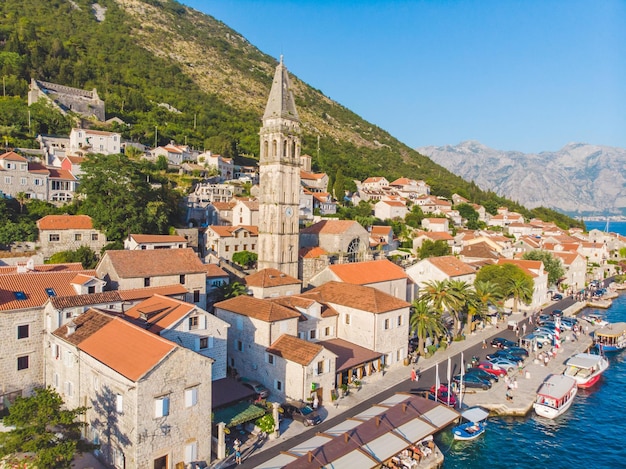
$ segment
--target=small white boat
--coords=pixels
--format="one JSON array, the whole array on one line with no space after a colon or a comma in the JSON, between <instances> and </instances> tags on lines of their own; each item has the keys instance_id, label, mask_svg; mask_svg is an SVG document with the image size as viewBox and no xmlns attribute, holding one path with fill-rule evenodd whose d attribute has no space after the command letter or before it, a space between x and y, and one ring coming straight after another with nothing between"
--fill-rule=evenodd
<instances>
[{"instance_id":1,"label":"small white boat","mask_svg":"<svg viewBox=\"0 0 626 469\"><path fill-rule=\"evenodd\" d=\"M588 322L593 325L599 326L600 327L604 327L606 326L610 323L603 318L603 317L598 314L594 313L589 313L582 315L580 318Z\"/></svg>"},{"instance_id":2,"label":"small white boat","mask_svg":"<svg viewBox=\"0 0 626 469\"><path fill-rule=\"evenodd\" d=\"M563 373L565 375L575 379L579 388L587 388L592 386L599 380L601 375L608 367L609 363L607 358L603 355L584 353L578 353L565 362L566 368Z\"/></svg>"},{"instance_id":3,"label":"small white boat","mask_svg":"<svg viewBox=\"0 0 626 469\"><path fill-rule=\"evenodd\" d=\"M576 379L562 374L559 375L551 374L542 384L538 391L536 399L533 405L535 412L539 415L546 418L553 419L564 413L571 405L578 389Z\"/></svg>"},{"instance_id":4,"label":"small white boat","mask_svg":"<svg viewBox=\"0 0 626 469\"><path fill-rule=\"evenodd\" d=\"M453 435L455 440L471 440L475 439L484 433L486 426L486 422L483 421L488 417L489 412L479 407L474 407L462 412L461 417L464 422L452 428Z\"/></svg>"}]
</instances>

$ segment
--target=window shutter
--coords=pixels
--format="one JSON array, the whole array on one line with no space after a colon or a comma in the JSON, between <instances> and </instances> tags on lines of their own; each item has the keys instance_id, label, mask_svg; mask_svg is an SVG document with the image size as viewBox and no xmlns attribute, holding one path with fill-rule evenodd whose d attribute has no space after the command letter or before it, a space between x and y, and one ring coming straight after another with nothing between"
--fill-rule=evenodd
<instances>
[{"instance_id":1,"label":"window shutter","mask_svg":"<svg viewBox=\"0 0 626 469\"><path fill-rule=\"evenodd\" d=\"M169 397L165 397L164 399L163 397L163 415L167 416L168 414L169 416Z\"/></svg>"},{"instance_id":2,"label":"window shutter","mask_svg":"<svg viewBox=\"0 0 626 469\"><path fill-rule=\"evenodd\" d=\"M118 413L122 413L123 411L123 397L121 394L117 394L116 397L116 410Z\"/></svg>"},{"instance_id":3,"label":"window shutter","mask_svg":"<svg viewBox=\"0 0 626 469\"><path fill-rule=\"evenodd\" d=\"M201 316L200 325L201 329L207 329L207 318L206 314L204 314Z\"/></svg>"},{"instance_id":4,"label":"window shutter","mask_svg":"<svg viewBox=\"0 0 626 469\"><path fill-rule=\"evenodd\" d=\"M185 405L186 407L190 407L194 406L197 402L197 391L198 391L197 387L193 387L195 388L190 388L185 390Z\"/></svg>"},{"instance_id":5,"label":"window shutter","mask_svg":"<svg viewBox=\"0 0 626 469\"><path fill-rule=\"evenodd\" d=\"M209 336L208 339L208 348L210 348L210 349L214 347L214 338L213 336Z\"/></svg>"},{"instance_id":6,"label":"window shutter","mask_svg":"<svg viewBox=\"0 0 626 469\"><path fill-rule=\"evenodd\" d=\"M161 399L155 399L155 417L162 417L163 415L163 400Z\"/></svg>"},{"instance_id":7,"label":"window shutter","mask_svg":"<svg viewBox=\"0 0 626 469\"><path fill-rule=\"evenodd\" d=\"M326 362L326 366L325 368L327 372L330 372L331 370L331 359L327 359Z\"/></svg>"}]
</instances>

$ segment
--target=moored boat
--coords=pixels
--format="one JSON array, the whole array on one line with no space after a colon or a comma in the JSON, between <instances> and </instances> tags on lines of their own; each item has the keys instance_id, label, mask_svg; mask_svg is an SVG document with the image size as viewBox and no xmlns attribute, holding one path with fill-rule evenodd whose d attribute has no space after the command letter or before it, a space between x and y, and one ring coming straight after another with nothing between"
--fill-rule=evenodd
<instances>
[{"instance_id":1,"label":"moored boat","mask_svg":"<svg viewBox=\"0 0 626 469\"><path fill-rule=\"evenodd\" d=\"M610 323L603 318L603 317L598 314L592 313L583 314L583 315L579 317L593 325L602 327L610 325L608 324Z\"/></svg>"},{"instance_id":2,"label":"moored boat","mask_svg":"<svg viewBox=\"0 0 626 469\"><path fill-rule=\"evenodd\" d=\"M542 384L538 391L536 399L533 405L535 412L539 415L546 418L553 419L564 413L570 407L577 392L577 384L575 379L568 376L551 374Z\"/></svg>"},{"instance_id":3,"label":"moored boat","mask_svg":"<svg viewBox=\"0 0 626 469\"><path fill-rule=\"evenodd\" d=\"M594 336L594 341L597 347L603 352L615 352L623 350L626 346L626 323L622 322L609 324L608 325L595 331Z\"/></svg>"},{"instance_id":4,"label":"moored boat","mask_svg":"<svg viewBox=\"0 0 626 469\"><path fill-rule=\"evenodd\" d=\"M454 440L471 440L475 439L484 433L486 426L486 422L483 421L488 417L489 412L479 407L474 407L464 411L461 415L463 422L456 426L452 429Z\"/></svg>"},{"instance_id":5,"label":"moored boat","mask_svg":"<svg viewBox=\"0 0 626 469\"><path fill-rule=\"evenodd\" d=\"M578 388L587 388L593 386L599 380L601 375L608 367L609 362L604 355L585 353L580 353L575 355L566 361L566 368L563 373L566 376L572 377L576 381Z\"/></svg>"}]
</instances>

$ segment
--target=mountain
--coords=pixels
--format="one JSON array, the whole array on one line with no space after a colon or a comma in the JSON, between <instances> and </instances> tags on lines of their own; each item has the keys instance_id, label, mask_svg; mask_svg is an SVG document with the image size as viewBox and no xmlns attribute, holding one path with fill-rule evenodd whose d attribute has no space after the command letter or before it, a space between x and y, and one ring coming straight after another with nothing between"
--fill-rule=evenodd
<instances>
[{"instance_id":1,"label":"mountain","mask_svg":"<svg viewBox=\"0 0 626 469\"><path fill-rule=\"evenodd\" d=\"M474 182L484 190L492 190L498 194L516 201L529 208L543 206L575 216L599 214L626 214L626 149L580 143L572 143L555 152L542 152L538 154L527 154L519 152L495 150L475 141L467 141L454 146L429 146L416 149L421 153L428 156L435 162L466 179Z\"/></svg>"},{"instance_id":2,"label":"mountain","mask_svg":"<svg viewBox=\"0 0 626 469\"><path fill-rule=\"evenodd\" d=\"M18 96L24 101L31 78L89 90L97 88L99 96L106 102L107 118L118 117L128 124L115 127L125 138L151 145L174 141L228 156L258 159L258 132L277 60L264 54L223 22L171 0L8 0L0 1L0 72L7 98L0 97L0 130L16 145L26 146L37 133L54 133L56 121L53 117L29 119L26 109L7 113L9 95ZM562 218L561 214L544 210L539 214L469 183L396 139L387 132L368 122L291 74L291 81L302 126L302 153L313 155L313 170L327 172L331 181L341 176L349 190L355 179L362 180L370 176L384 176L390 180L403 176L427 181L435 195L450 197L457 192L477 203L491 207L505 205L528 216L539 216L568 225L577 224L574 220Z\"/></svg>"}]
</instances>

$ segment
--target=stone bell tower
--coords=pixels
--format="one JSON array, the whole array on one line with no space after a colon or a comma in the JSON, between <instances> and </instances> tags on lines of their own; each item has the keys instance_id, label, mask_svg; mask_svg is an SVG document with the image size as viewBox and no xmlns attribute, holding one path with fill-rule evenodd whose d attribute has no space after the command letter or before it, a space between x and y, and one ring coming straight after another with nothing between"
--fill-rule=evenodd
<instances>
[{"instance_id":1,"label":"stone bell tower","mask_svg":"<svg viewBox=\"0 0 626 469\"><path fill-rule=\"evenodd\" d=\"M258 261L258 269L274 268L297 279L298 272L299 222L300 170L300 121L297 113L288 75L281 56L280 62L276 69L269 97L263 117L263 125L260 130L260 150L259 169L260 175Z\"/></svg>"}]
</instances>

